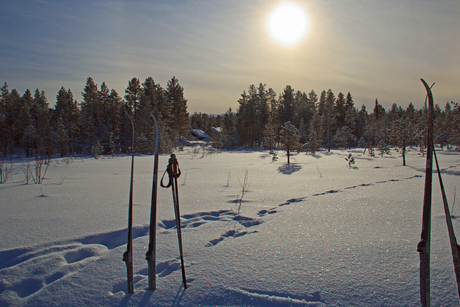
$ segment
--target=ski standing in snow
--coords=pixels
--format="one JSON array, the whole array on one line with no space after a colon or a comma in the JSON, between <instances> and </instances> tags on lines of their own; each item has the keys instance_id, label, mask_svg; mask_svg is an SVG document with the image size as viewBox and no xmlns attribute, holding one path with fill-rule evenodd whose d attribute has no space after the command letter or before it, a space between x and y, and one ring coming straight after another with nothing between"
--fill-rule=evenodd
<instances>
[{"instance_id":1,"label":"ski standing in snow","mask_svg":"<svg viewBox=\"0 0 460 307\"><path fill-rule=\"evenodd\" d=\"M133 264L133 229L132 231L133 225L133 183L134 161L134 142L135 136L134 123L131 117L127 112L126 114L130 120L132 124L132 133L133 131L132 140L132 144L131 148L132 154L131 173L130 182L129 207L128 216L128 236L127 249L123 255L123 259L126 263L127 269L127 275L128 293L134 293L134 287Z\"/></svg>"},{"instance_id":2,"label":"ski standing in snow","mask_svg":"<svg viewBox=\"0 0 460 307\"><path fill-rule=\"evenodd\" d=\"M431 209L432 187L432 175L433 153L432 139L433 131L433 98L431 88L422 78L421 80L424 85L427 92L428 102L428 120L427 153L426 165L425 182L424 195L422 219L422 226L421 239L417 246L417 250L420 256L420 288L421 302L422 306L430 306L430 248L431 226Z\"/></svg>"},{"instance_id":3,"label":"ski standing in snow","mask_svg":"<svg viewBox=\"0 0 460 307\"><path fill-rule=\"evenodd\" d=\"M151 206L151 210L149 240L149 246L148 250L146 254L146 259L148 263L148 289L152 290L156 289L156 224L157 206L158 178L158 171L159 149L159 128L157 120L155 116L151 113L150 113L155 123L156 130L155 153L154 161L153 178L152 189Z\"/></svg>"}]
</instances>

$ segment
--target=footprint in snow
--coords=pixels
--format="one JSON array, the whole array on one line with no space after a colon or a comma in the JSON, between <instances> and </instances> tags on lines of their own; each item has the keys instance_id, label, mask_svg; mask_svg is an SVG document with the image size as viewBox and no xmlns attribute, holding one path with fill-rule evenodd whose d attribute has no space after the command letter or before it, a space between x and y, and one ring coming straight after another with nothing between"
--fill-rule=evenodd
<instances>
[{"instance_id":1,"label":"footprint in snow","mask_svg":"<svg viewBox=\"0 0 460 307\"><path fill-rule=\"evenodd\" d=\"M110 250L122 245L126 245L127 233L127 229L123 229L106 233L96 234L71 240L64 240L27 247L21 247L4 251L0 251L0 295L7 290L17 294L18 297L25 298L78 271L83 269L87 265L99 259ZM133 238L147 235L149 230L149 226L133 227Z\"/></svg>"}]
</instances>

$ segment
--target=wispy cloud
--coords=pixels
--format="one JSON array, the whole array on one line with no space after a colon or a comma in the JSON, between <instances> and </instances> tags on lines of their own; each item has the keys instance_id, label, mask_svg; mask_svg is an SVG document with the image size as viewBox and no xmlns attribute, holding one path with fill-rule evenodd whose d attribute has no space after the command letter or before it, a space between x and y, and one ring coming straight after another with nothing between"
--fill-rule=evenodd
<instances>
[{"instance_id":1,"label":"wispy cloud","mask_svg":"<svg viewBox=\"0 0 460 307\"><path fill-rule=\"evenodd\" d=\"M388 109L394 102L404 107L411 101L418 107L422 106L425 96L419 80L422 76L430 82L436 81L435 99L443 104L448 100L460 101L460 60L459 19L460 7L457 1L375 1L296 1L305 7L310 19L310 32L299 44L290 48L284 47L271 40L265 28L266 17L279 1L204 1L60 1L19 1L3 3L0 13L0 80L21 91L37 87L46 91L51 104L60 86L71 88L78 100L87 77L91 75L98 84L105 82L123 95L128 82L133 76L142 79L151 76L163 86L174 74L184 87L189 103L189 110L218 113L237 106L238 96L252 84L265 83L279 94L288 83L298 90L320 92L331 88L335 93L351 91L357 105L366 104L371 107L376 97Z\"/></svg>"}]
</instances>

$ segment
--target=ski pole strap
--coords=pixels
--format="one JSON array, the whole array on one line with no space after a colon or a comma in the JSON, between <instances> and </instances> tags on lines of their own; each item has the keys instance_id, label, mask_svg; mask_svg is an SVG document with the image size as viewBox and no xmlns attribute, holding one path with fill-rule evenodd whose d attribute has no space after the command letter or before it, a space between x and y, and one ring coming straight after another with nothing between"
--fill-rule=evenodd
<instances>
[{"instance_id":1,"label":"ski pole strap","mask_svg":"<svg viewBox=\"0 0 460 307\"><path fill-rule=\"evenodd\" d=\"M175 178L179 178L181 174L181 172L175 154L171 154L168 165L162 177L160 184L160 186L164 188L168 188L172 186L174 177ZM168 185L164 185L163 181L166 173L168 173L169 179Z\"/></svg>"}]
</instances>

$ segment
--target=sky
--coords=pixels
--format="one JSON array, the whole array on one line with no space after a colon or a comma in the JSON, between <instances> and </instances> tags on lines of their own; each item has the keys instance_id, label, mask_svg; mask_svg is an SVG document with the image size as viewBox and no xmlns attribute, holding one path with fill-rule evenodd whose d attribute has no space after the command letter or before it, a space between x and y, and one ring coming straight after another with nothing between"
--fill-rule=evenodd
<instances>
[{"instance_id":1,"label":"sky","mask_svg":"<svg viewBox=\"0 0 460 307\"><path fill-rule=\"evenodd\" d=\"M274 0L246 0L92 1L80 1L0 0L0 82L8 84L9 90L16 89L22 95L26 89L44 91L52 107L60 88L70 89L79 103L87 77L92 77L99 87L103 82L123 96L129 80L136 76L142 82L150 76L165 89L173 75L179 80L188 103L188 111L218 114L225 113L230 106L235 111L242 93L252 84L265 84L279 95L287 85L306 93L313 90L319 95L321 91L330 89L336 94L350 92L357 107L364 105L371 113L376 99L388 110L394 102L405 109L411 101L417 109L423 108L426 92L419 78L424 78L430 86L434 81L433 93L435 102L442 107L449 101L460 102L460 4L458 0L359 0L297 0L289 1L302 7L308 17L309 31L296 45L284 46L273 39L267 29L267 21L272 11L284 1Z\"/></svg>"}]
</instances>

